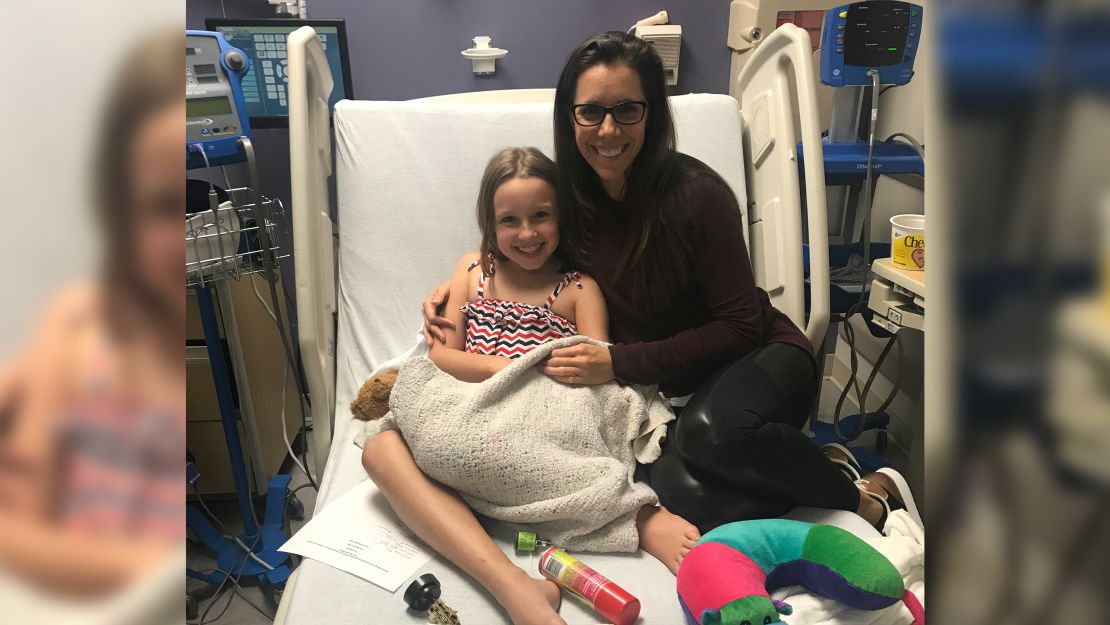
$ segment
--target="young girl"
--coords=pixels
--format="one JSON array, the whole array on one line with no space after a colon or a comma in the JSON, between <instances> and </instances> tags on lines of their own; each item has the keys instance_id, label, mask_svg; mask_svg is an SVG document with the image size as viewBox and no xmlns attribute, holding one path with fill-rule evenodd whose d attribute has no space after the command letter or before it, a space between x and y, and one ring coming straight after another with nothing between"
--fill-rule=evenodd
<instances>
[{"instance_id":1,"label":"young girl","mask_svg":"<svg viewBox=\"0 0 1110 625\"><path fill-rule=\"evenodd\" d=\"M480 251L463 256L454 271L446 313L455 327L445 327L447 343L433 345L429 357L439 368L463 381L478 382L489 378L524 353L545 342L577 333L608 342L608 320L604 299L595 280L570 269L574 251L560 248L560 226L568 227L560 218L555 164L536 148L510 148L497 153L487 166L480 189L477 212L482 238ZM564 623L551 609L558 605L560 591L551 581L534 579L513 564L491 540L475 540L474 536L486 534L459 496L424 476L415 465L380 462L407 445L396 430L383 431L365 445L362 461L365 468L407 526L437 552L460 567L485 587L507 611L514 623ZM640 547L664 563L673 572L699 536L695 527L660 506L644 506L636 519ZM412 499L441 501L444 516L429 516L411 505Z\"/></svg>"},{"instance_id":2,"label":"young girl","mask_svg":"<svg viewBox=\"0 0 1110 625\"><path fill-rule=\"evenodd\" d=\"M535 147L505 148L491 159L485 171L478 198L477 215L482 238L480 251L462 256L451 279L452 288L446 314L456 325L447 332L447 343L434 345L429 357L440 368L462 381L480 382L495 374L516 358L547 341L579 334L608 343L608 319L604 300L596 281L569 268L570 254L560 247L560 213L555 193L556 165Z\"/></svg>"}]
</instances>

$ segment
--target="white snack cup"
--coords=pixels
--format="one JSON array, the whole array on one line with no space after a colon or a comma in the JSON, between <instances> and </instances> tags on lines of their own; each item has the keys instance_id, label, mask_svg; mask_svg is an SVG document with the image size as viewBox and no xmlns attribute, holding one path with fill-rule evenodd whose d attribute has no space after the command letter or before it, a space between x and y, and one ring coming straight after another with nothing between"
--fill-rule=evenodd
<instances>
[{"instance_id":1,"label":"white snack cup","mask_svg":"<svg viewBox=\"0 0 1110 625\"><path fill-rule=\"evenodd\" d=\"M891 217L892 235L891 261L893 265L904 270L921 271L925 270L925 219L923 215L911 214L904 214Z\"/></svg>"}]
</instances>

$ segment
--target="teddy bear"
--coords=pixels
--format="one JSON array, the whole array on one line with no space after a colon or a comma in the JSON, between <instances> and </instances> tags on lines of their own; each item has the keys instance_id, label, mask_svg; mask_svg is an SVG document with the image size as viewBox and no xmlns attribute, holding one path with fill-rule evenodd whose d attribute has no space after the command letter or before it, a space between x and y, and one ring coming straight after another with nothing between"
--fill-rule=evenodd
<instances>
[{"instance_id":1,"label":"teddy bear","mask_svg":"<svg viewBox=\"0 0 1110 625\"><path fill-rule=\"evenodd\" d=\"M354 418L366 421L380 419L389 411L389 403L390 393L396 381L397 375L397 370L387 370L379 374L371 377L364 382L357 395L350 405L350 409Z\"/></svg>"}]
</instances>

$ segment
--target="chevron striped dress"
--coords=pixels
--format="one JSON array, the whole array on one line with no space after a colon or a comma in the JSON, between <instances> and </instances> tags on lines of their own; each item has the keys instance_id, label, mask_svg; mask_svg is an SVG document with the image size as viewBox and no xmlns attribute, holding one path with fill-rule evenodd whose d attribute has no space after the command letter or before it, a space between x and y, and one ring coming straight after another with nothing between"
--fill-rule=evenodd
<instances>
[{"instance_id":1,"label":"chevron striped dress","mask_svg":"<svg viewBox=\"0 0 1110 625\"><path fill-rule=\"evenodd\" d=\"M578 288L582 288L579 271L567 272L555 286L542 307L506 300L484 297L485 274L480 275L477 288L477 301L465 304L460 309L466 316L465 352L518 358L543 343L565 337L577 335L577 329L574 323L553 312L551 308L562 289L573 282ZM471 270L478 264L473 262L467 270Z\"/></svg>"}]
</instances>

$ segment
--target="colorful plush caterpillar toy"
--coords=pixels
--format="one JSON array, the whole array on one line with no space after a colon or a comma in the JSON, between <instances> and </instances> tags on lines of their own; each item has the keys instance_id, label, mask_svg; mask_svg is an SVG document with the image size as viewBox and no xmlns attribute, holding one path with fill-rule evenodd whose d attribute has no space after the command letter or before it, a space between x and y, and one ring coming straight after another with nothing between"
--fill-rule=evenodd
<instances>
[{"instance_id":1,"label":"colorful plush caterpillar toy","mask_svg":"<svg viewBox=\"0 0 1110 625\"><path fill-rule=\"evenodd\" d=\"M913 616L915 625L924 625L924 610L914 594L906 589L898 570L884 556L858 537L838 527L780 519L735 522L721 526L705 534L683 560L677 575L678 596L690 625L763 625L782 622L779 613L789 615L792 611L789 605L771 598L767 592L789 585L800 585L815 593L837 600L852 608L878 610L903 601Z\"/></svg>"}]
</instances>

